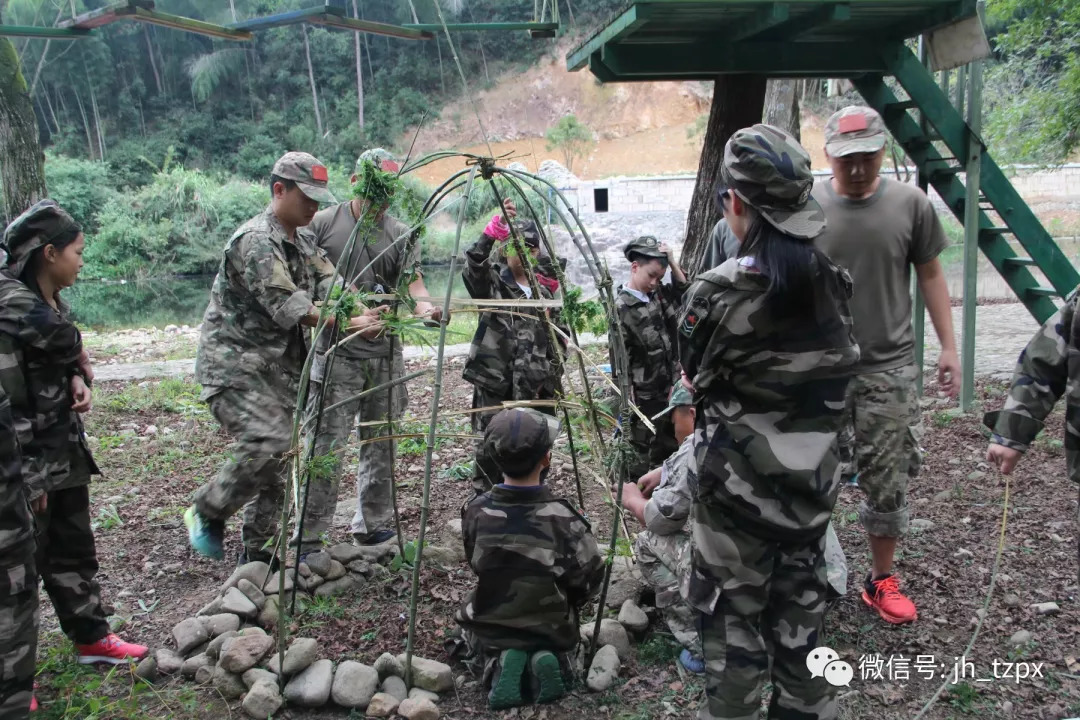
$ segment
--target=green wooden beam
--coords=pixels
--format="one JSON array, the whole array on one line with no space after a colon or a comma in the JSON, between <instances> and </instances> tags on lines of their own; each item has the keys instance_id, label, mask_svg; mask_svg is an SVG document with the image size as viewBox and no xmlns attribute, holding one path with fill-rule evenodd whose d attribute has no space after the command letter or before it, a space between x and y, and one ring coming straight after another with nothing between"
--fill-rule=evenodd
<instances>
[{"instance_id":1,"label":"green wooden beam","mask_svg":"<svg viewBox=\"0 0 1080 720\"><path fill-rule=\"evenodd\" d=\"M571 52L567 57L567 70L576 71L581 69L591 62L590 57L608 44L616 42L631 34L643 25L651 17L650 7L634 4L625 11L606 27L577 49Z\"/></svg>"},{"instance_id":2,"label":"green wooden beam","mask_svg":"<svg viewBox=\"0 0 1080 720\"><path fill-rule=\"evenodd\" d=\"M751 17L732 25L724 34L727 42L736 42L748 39L781 25L790 19L790 10L788 5L784 3L771 3L758 9Z\"/></svg>"},{"instance_id":3,"label":"green wooden beam","mask_svg":"<svg viewBox=\"0 0 1080 720\"><path fill-rule=\"evenodd\" d=\"M132 20L217 38L236 41L249 41L252 36L250 32L230 27L222 26L190 18L157 11L152 0L127 0L85 13L59 23L57 27L87 30L99 27L122 20Z\"/></svg>"},{"instance_id":4,"label":"green wooden beam","mask_svg":"<svg viewBox=\"0 0 1080 720\"><path fill-rule=\"evenodd\" d=\"M313 7L273 14L268 16L256 17L233 23L229 27L238 30L252 30L257 31L306 22L312 17L326 13L328 9L333 9L328 6Z\"/></svg>"},{"instance_id":5,"label":"green wooden beam","mask_svg":"<svg viewBox=\"0 0 1080 720\"><path fill-rule=\"evenodd\" d=\"M605 46L600 54L604 65L620 80L670 80L707 77L723 74L740 74L747 73L789 77L837 77L885 71L885 64L878 48L871 44L847 44L839 48L836 43L747 42L735 44L711 43L684 45L665 45L658 49L642 44Z\"/></svg>"},{"instance_id":6,"label":"green wooden beam","mask_svg":"<svg viewBox=\"0 0 1080 720\"><path fill-rule=\"evenodd\" d=\"M490 22L486 23L448 23L446 29L450 31L503 31L526 30L559 30L560 24L556 22ZM429 32L443 32L443 25L435 23L403 24L403 28Z\"/></svg>"},{"instance_id":7,"label":"green wooden beam","mask_svg":"<svg viewBox=\"0 0 1080 720\"><path fill-rule=\"evenodd\" d=\"M86 37L91 34L90 30L66 27L55 27L19 26L0 25L0 36L17 37L42 38L56 40L72 40Z\"/></svg>"},{"instance_id":8,"label":"green wooden beam","mask_svg":"<svg viewBox=\"0 0 1080 720\"><path fill-rule=\"evenodd\" d=\"M593 75L603 83L614 82L620 80L602 61L600 53L598 51L588 58L588 66Z\"/></svg>"},{"instance_id":9,"label":"green wooden beam","mask_svg":"<svg viewBox=\"0 0 1080 720\"><path fill-rule=\"evenodd\" d=\"M351 18L343 15L324 13L308 17L307 22L316 25L386 36L412 40L423 39L430 39L434 36L433 32L384 23Z\"/></svg>"},{"instance_id":10,"label":"green wooden beam","mask_svg":"<svg viewBox=\"0 0 1080 720\"><path fill-rule=\"evenodd\" d=\"M821 5L808 12L794 15L765 34L762 39L782 39L793 40L806 35L820 27L828 24L848 21L851 17L851 9L848 3Z\"/></svg>"},{"instance_id":11,"label":"green wooden beam","mask_svg":"<svg viewBox=\"0 0 1080 720\"><path fill-rule=\"evenodd\" d=\"M154 3L150 0L124 0L76 16L57 23L57 27L62 28L72 27L82 29L91 29L108 24L120 19L119 14L125 11L131 12L136 8L141 8L153 11Z\"/></svg>"}]
</instances>

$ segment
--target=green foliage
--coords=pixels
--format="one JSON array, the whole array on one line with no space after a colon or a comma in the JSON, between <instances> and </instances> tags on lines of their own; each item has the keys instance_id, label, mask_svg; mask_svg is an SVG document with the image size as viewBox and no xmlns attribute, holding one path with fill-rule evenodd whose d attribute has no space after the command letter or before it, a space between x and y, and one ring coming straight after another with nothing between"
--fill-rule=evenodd
<instances>
[{"instance_id":1,"label":"green foliage","mask_svg":"<svg viewBox=\"0 0 1080 720\"><path fill-rule=\"evenodd\" d=\"M418 546L416 540L411 540L404 543L403 548L404 554L399 553L395 555L390 564L389 568L392 573L396 573L403 568L412 566L416 559L417 549ZM425 547L429 544L425 543Z\"/></svg>"},{"instance_id":2,"label":"green foliage","mask_svg":"<svg viewBox=\"0 0 1080 720\"><path fill-rule=\"evenodd\" d=\"M200 385L177 379L166 379L142 388L136 384L125 385L118 393L106 394L98 399L98 405L108 410L125 412L140 411L146 412L151 411L174 413L185 415L204 415L207 411L205 405L198 399L202 389Z\"/></svg>"},{"instance_id":3,"label":"green foliage","mask_svg":"<svg viewBox=\"0 0 1080 720\"><path fill-rule=\"evenodd\" d=\"M546 132L547 150L560 150L563 154L566 168L571 171L574 159L584 154L586 147L593 142L593 134L591 130L577 119L574 114L564 115L553 127Z\"/></svg>"},{"instance_id":4,"label":"green foliage","mask_svg":"<svg viewBox=\"0 0 1080 720\"><path fill-rule=\"evenodd\" d=\"M95 531L108 531L124 525L122 520L115 505L111 504L100 509L97 518L91 522L91 528Z\"/></svg>"},{"instance_id":5,"label":"green foliage","mask_svg":"<svg viewBox=\"0 0 1080 720\"><path fill-rule=\"evenodd\" d=\"M566 325L572 327L579 333L587 331L599 335L607 334L608 326L607 316L602 304L595 300L581 301L582 289L578 287L564 288L563 297L562 319Z\"/></svg>"},{"instance_id":6,"label":"green foliage","mask_svg":"<svg viewBox=\"0 0 1080 720\"><path fill-rule=\"evenodd\" d=\"M111 184L108 166L101 163L61 156L50 156L45 163L46 180L50 196L55 200L80 224L87 235L91 236L98 230L96 214L98 210L117 195Z\"/></svg>"},{"instance_id":7,"label":"green foliage","mask_svg":"<svg viewBox=\"0 0 1080 720\"><path fill-rule=\"evenodd\" d=\"M653 634L638 647L638 663L645 666L661 666L670 664L677 658L681 649L678 643L666 634Z\"/></svg>"},{"instance_id":8,"label":"green foliage","mask_svg":"<svg viewBox=\"0 0 1080 720\"><path fill-rule=\"evenodd\" d=\"M948 704L952 707L966 714L972 713L975 709L975 701L979 698L979 694L976 688L970 684L965 682L961 682L949 687L948 694Z\"/></svg>"}]
</instances>

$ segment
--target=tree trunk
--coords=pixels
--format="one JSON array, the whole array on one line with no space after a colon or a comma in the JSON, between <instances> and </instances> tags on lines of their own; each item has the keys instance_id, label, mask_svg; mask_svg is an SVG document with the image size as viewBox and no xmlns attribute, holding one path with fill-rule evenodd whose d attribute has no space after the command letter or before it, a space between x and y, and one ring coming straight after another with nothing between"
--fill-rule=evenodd
<instances>
[{"instance_id":1,"label":"tree trunk","mask_svg":"<svg viewBox=\"0 0 1080 720\"><path fill-rule=\"evenodd\" d=\"M301 25L303 37L310 84L313 97L313 105L318 134L320 141L323 136L323 128L316 85L315 83L306 23Z\"/></svg>"},{"instance_id":2,"label":"tree trunk","mask_svg":"<svg viewBox=\"0 0 1080 720\"><path fill-rule=\"evenodd\" d=\"M354 33L355 64L356 68L356 77L358 97L358 127L362 133L364 127L364 93L362 73L362 59L360 33ZM352 0L353 14L358 19L360 18L357 0ZM415 19L415 10L414 12L414 21Z\"/></svg>"},{"instance_id":3,"label":"tree trunk","mask_svg":"<svg viewBox=\"0 0 1080 720\"><path fill-rule=\"evenodd\" d=\"M441 46L440 35L436 33L436 43L439 66L439 74L441 85L442 94L445 96L447 91L443 66L443 58L441 52Z\"/></svg>"},{"instance_id":4,"label":"tree trunk","mask_svg":"<svg viewBox=\"0 0 1080 720\"><path fill-rule=\"evenodd\" d=\"M763 76L751 75L719 76L714 83L714 93L702 150L697 179L687 220L687 232L680 262L690 275L696 274L698 264L711 230L722 215L714 194L718 187L725 145L735 131L761 121L767 80Z\"/></svg>"},{"instance_id":5,"label":"tree trunk","mask_svg":"<svg viewBox=\"0 0 1080 720\"><path fill-rule=\"evenodd\" d=\"M72 92L74 93L78 107L83 123L88 144L88 156L91 160L95 159L94 144L88 117L85 110L85 107L76 89L72 88Z\"/></svg>"},{"instance_id":6,"label":"tree trunk","mask_svg":"<svg viewBox=\"0 0 1080 720\"><path fill-rule=\"evenodd\" d=\"M47 39L45 43L31 82L29 88L29 94L33 96L50 48L51 40ZM64 8L61 3L54 19L52 26L55 27L60 19Z\"/></svg>"},{"instance_id":7,"label":"tree trunk","mask_svg":"<svg viewBox=\"0 0 1080 720\"><path fill-rule=\"evenodd\" d=\"M797 79L772 79L767 82L763 122L783 129L793 135L797 140L801 140L800 133L800 110L797 89Z\"/></svg>"},{"instance_id":8,"label":"tree trunk","mask_svg":"<svg viewBox=\"0 0 1080 720\"><path fill-rule=\"evenodd\" d=\"M49 93L47 88L45 88L42 93L45 99L47 108L49 112L54 126L57 133L60 133L60 126L57 114L55 110Z\"/></svg>"},{"instance_id":9,"label":"tree trunk","mask_svg":"<svg viewBox=\"0 0 1080 720\"><path fill-rule=\"evenodd\" d=\"M147 25L143 24L144 37L146 41L150 63L154 76L157 89L159 95L164 95L162 81L157 66L153 45L151 41Z\"/></svg>"},{"instance_id":10,"label":"tree trunk","mask_svg":"<svg viewBox=\"0 0 1080 720\"><path fill-rule=\"evenodd\" d=\"M35 202L47 196L44 168L44 155L40 147L36 117L14 45L7 37L0 37L0 180L3 190L3 221L5 225Z\"/></svg>"}]
</instances>

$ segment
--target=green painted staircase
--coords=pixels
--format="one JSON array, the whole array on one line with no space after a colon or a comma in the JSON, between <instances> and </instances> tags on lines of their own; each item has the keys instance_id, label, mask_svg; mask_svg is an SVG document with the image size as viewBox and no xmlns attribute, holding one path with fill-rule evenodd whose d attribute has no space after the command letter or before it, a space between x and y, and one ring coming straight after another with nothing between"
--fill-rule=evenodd
<instances>
[{"instance_id":1,"label":"green painted staircase","mask_svg":"<svg viewBox=\"0 0 1080 720\"><path fill-rule=\"evenodd\" d=\"M960 176L965 170L971 130L964 119L913 52L902 45L884 50L887 68L909 98L901 100L881 75L865 75L851 79L867 103L880 113L892 134L958 219L963 223L966 197L965 188ZM984 148L981 155L978 244L982 251L1039 323L1043 323L1057 310L1055 299L1067 296L1080 284L1080 275ZM1033 267L1041 270L1049 285L1039 284L1031 271ZM910 110L920 111L930 133L925 132ZM1012 236L1028 255L1022 257L1006 239ZM943 155L934 142L940 142L952 156ZM997 225L991 213L1001 220Z\"/></svg>"}]
</instances>

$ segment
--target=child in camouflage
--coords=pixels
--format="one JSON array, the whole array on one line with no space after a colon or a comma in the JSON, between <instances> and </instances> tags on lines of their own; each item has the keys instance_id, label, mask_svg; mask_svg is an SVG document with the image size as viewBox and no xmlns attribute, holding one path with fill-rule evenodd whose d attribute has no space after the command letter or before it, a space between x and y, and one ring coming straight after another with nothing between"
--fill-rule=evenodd
<instances>
[{"instance_id":1,"label":"child in camouflage","mask_svg":"<svg viewBox=\"0 0 1080 720\"><path fill-rule=\"evenodd\" d=\"M488 424L482 446L502 472L502 482L462 507L462 532L467 558L477 577L477 586L455 615L473 660L484 669L485 683L490 679L489 705L494 710L527 704L527 697L538 703L551 702L567 692L567 653L575 649L579 641L578 612L599 591L605 565L588 523L567 501L557 498L542 482L551 462L551 450L560 428L558 420L532 409L513 408L500 411Z\"/></svg>"}]
</instances>

